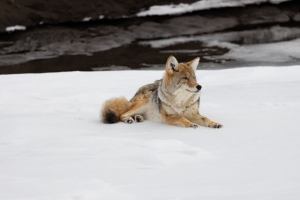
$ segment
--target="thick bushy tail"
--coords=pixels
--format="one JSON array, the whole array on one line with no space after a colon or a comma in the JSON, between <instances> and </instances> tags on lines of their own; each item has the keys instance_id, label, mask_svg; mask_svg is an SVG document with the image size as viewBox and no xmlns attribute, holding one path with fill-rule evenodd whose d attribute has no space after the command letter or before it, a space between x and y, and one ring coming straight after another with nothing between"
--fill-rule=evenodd
<instances>
[{"instance_id":1,"label":"thick bushy tail","mask_svg":"<svg viewBox=\"0 0 300 200\"><path fill-rule=\"evenodd\" d=\"M122 97L118 98L115 98L107 100L103 105L100 115L101 115L101 120L103 123L107 123L111 124L112 123L116 123L120 121L120 116L129 110L129 102L126 98Z\"/></svg>"}]
</instances>

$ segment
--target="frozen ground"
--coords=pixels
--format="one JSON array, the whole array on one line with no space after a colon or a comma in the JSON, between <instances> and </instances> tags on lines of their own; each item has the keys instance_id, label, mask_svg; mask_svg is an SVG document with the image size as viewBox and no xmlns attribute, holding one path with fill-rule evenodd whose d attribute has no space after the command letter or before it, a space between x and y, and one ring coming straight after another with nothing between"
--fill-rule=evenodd
<instances>
[{"instance_id":1,"label":"frozen ground","mask_svg":"<svg viewBox=\"0 0 300 200\"><path fill-rule=\"evenodd\" d=\"M283 199L296 200L300 199L300 135L299 130L300 108L300 65L290 67L259 67L197 72L198 80L203 87L200 110L203 115L222 123L223 129L211 129L204 127L189 129L147 121L130 125L122 123L107 125L100 123L98 115L101 104L108 98L123 95L130 99L139 87L162 77L162 71L81 72L13 75L0 75L0 199L11 200L120 200L195 200L204 199L208 200Z\"/></svg>"}]
</instances>

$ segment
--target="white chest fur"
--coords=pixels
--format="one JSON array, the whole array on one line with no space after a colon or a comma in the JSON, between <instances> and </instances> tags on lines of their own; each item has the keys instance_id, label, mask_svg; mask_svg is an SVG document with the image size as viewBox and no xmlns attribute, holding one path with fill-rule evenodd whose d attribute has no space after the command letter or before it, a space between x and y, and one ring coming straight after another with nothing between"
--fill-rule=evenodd
<instances>
[{"instance_id":1,"label":"white chest fur","mask_svg":"<svg viewBox=\"0 0 300 200\"><path fill-rule=\"evenodd\" d=\"M159 88L158 95L163 104L163 108L165 109L168 114L175 114L182 115L187 108L197 102L200 96L200 93L193 93L189 91L188 91L184 88L180 88L176 90L173 94L169 94L165 92L164 91L162 88Z\"/></svg>"}]
</instances>

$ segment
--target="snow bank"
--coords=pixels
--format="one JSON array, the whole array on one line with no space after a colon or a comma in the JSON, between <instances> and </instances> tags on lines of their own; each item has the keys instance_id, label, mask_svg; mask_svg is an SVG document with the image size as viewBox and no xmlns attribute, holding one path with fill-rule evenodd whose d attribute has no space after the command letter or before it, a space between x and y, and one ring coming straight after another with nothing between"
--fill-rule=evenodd
<instances>
[{"instance_id":1,"label":"snow bank","mask_svg":"<svg viewBox=\"0 0 300 200\"><path fill-rule=\"evenodd\" d=\"M214 46L229 49L229 52L222 55L212 56L206 56L205 58L216 60L216 59L235 60L239 62L248 63L276 63L280 64L285 63L297 63L300 59L300 38L299 40L300 29L295 29L289 32L286 28L276 26L271 28L271 34L265 34L268 35L272 35L274 43L262 43L266 39L263 37L257 37L258 44L247 44L245 40L246 44L240 45L233 42L238 41L258 33L253 31L248 31L234 32L210 34L191 37L186 36L163 39L144 41L138 43L141 45L148 45L152 48L163 48L174 45L179 44L190 42L202 42L203 46L210 47ZM159 52L161 53L172 53L184 52L177 48L176 50L165 50ZM283 34L276 35L276 30L281 30ZM188 53L192 53L194 51L189 49ZM262 29L261 33L264 34L266 31ZM292 38L296 38L298 39L291 39Z\"/></svg>"},{"instance_id":2,"label":"snow bank","mask_svg":"<svg viewBox=\"0 0 300 200\"><path fill-rule=\"evenodd\" d=\"M256 4L268 2L277 4L283 2L288 1L290 0L202 0L200 1L196 1L195 3L189 4L181 3L177 5L172 4L170 5L151 6L148 10L142 11L137 14L137 16L141 16L162 15L170 15L179 14L196 11L200 10L204 10L216 8L231 7L236 7L243 6L251 4Z\"/></svg>"},{"instance_id":3,"label":"snow bank","mask_svg":"<svg viewBox=\"0 0 300 200\"><path fill-rule=\"evenodd\" d=\"M260 44L240 46L235 46L227 53L221 56L214 56L214 58L231 59L235 59L241 61L247 61L266 62L264 63L271 62L278 62L276 63L293 61L295 62L299 62L300 58L300 39L295 40L282 42L266 44Z\"/></svg>"},{"instance_id":4,"label":"snow bank","mask_svg":"<svg viewBox=\"0 0 300 200\"><path fill-rule=\"evenodd\" d=\"M0 172L0 199L11 200L25 199L29 200L52 199L60 200L79 199L125 200L182 199L196 200L201 199L281 199L298 200L300 196L300 152L298 127L300 116L300 65L290 67L266 67L244 68L214 71L197 71L198 82L203 86L200 110L202 114L225 125L222 129L211 129L204 127L189 129L147 121L130 125L122 123L107 125L100 123L99 112L101 104L110 97L124 96L130 99L139 87L162 77L163 71L72 72L64 73L0 75Z\"/></svg>"},{"instance_id":5,"label":"snow bank","mask_svg":"<svg viewBox=\"0 0 300 200\"><path fill-rule=\"evenodd\" d=\"M7 33L8 32L11 32L19 30L26 30L26 27L24 26L18 25L14 25L16 26L11 26L6 28Z\"/></svg>"}]
</instances>

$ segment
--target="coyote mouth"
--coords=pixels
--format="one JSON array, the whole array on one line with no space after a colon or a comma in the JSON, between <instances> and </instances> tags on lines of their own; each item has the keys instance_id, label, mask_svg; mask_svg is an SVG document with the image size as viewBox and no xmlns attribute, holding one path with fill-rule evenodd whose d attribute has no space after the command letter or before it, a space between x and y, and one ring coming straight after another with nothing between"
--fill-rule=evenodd
<instances>
[{"instance_id":1,"label":"coyote mouth","mask_svg":"<svg viewBox=\"0 0 300 200\"><path fill-rule=\"evenodd\" d=\"M192 93L196 93L195 94L200 92L200 90L194 91L193 91L186 89L188 91Z\"/></svg>"}]
</instances>

